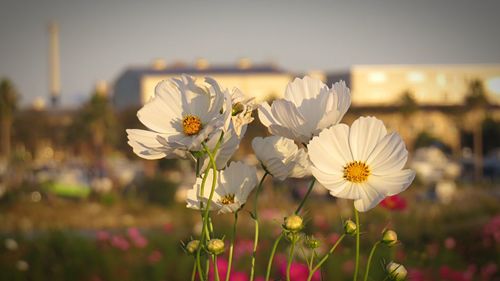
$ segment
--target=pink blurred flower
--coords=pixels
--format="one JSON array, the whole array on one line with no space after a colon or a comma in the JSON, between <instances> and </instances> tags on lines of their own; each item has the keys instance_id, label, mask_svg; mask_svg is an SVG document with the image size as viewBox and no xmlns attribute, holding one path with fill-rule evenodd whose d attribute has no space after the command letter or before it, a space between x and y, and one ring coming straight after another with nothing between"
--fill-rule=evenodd
<instances>
[{"instance_id":1,"label":"pink blurred flower","mask_svg":"<svg viewBox=\"0 0 500 281\"><path fill-rule=\"evenodd\" d=\"M334 232L335 233L331 233L327 238L327 242L329 245L333 245L337 242L340 237L340 235L339 234ZM332 246L327 246L330 247Z\"/></svg>"},{"instance_id":2,"label":"pink blurred flower","mask_svg":"<svg viewBox=\"0 0 500 281\"><path fill-rule=\"evenodd\" d=\"M320 230L325 231L328 229L329 225L329 224L325 216L321 215L317 215L313 217L313 221L314 225L316 225Z\"/></svg>"},{"instance_id":3,"label":"pink blurred flower","mask_svg":"<svg viewBox=\"0 0 500 281\"><path fill-rule=\"evenodd\" d=\"M153 250L148 257L148 261L152 264L154 264L158 262L162 259L163 255L162 254L159 250Z\"/></svg>"},{"instance_id":4,"label":"pink blurred flower","mask_svg":"<svg viewBox=\"0 0 500 281\"><path fill-rule=\"evenodd\" d=\"M500 243L500 215L496 215L498 216L493 217L488 223L484 225L483 230L483 244L487 247L493 246L494 244L499 243Z\"/></svg>"},{"instance_id":5,"label":"pink blurred flower","mask_svg":"<svg viewBox=\"0 0 500 281\"><path fill-rule=\"evenodd\" d=\"M488 281L486 280L491 280L491 279L498 271L498 267L495 263L491 262L481 268L480 274L482 279L480 280Z\"/></svg>"},{"instance_id":6,"label":"pink blurred flower","mask_svg":"<svg viewBox=\"0 0 500 281\"><path fill-rule=\"evenodd\" d=\"M135 247L140 248L145 248L148 244L148 240L142 236L135 237L137 238L132 239L132 241Z\"/></svg>"},{"instance_id":7,"label":"pink blurred flower","mask_svg":"<svg viewBox=\"0 0 500 281\"><path fill-rule=\"evenodd\" d=\"M353 260L346 260L342 265L342 271L347 274L352 274L354 271L355 264Z\"/></svg>"},{"instance_id":8,"label":"pink blurred flower","mask_svg":"<svg viewBox=\"0 0 500 281\"><path fill-rule=\"evenodd\" d=\"M234 256L237 257L242 256L253 253L253 240L247 239L242 239L237 241L236 241L234 249Z\"/></svg>"},{"instance_id":9,"label":"pink blurred flower","mask_svg":"<svg viewBox=\"0 0 500 281\"><path fill-rule=\"evenodd\" d=\"M447 237L444 242L445 248L449 250L451 250L455 248L456 244L456 240L452 237Z\"/></svg>"},{"instance_id":10,"label":"pink blurred flower","mask_svg":"<svg viewBox=\"0 0 500 281\"><path fill-rule=\"evenodd\" d=\"M171 223L165 223L163 227L163 231L167 234L169 234L173 232L174 230L174 225Z\"/></svg>"},{"instance_id":11,"label":"pink blurred flower","mask_svg":"<svg viewBox=\"0 0 500 281\"><path fill-rule=\"evenodd\" d=\"M409 271L408 276L409 280L414 281L425 281L429 280L427 279L422 271L418 269L412 268L414 269L409 269Z\"/></svg>"},{"instance_id":12,"label":"pink blurred flower","mask_svg":"<svg viewBox=\"0 0 500 281\"><path fill-rule=\"evenodd\" d=\"M100 242L105 242L109 240L110 236L109 232L101 230L96 233L96 239Z\"/></svg>"},{"instance_id":13,"label":"pink blurred flower","mask_svg":"<svg viewBox=\"0 0 500 281\"><path fill-rule=\"evenodd\" d=\"M290 272L290 280L293 281L302 281L307 280L308 275L309 271L308 267L304 264L297 262L292 262ZM285 277L286 279L287 262L280 264L279 269L280 274L284 280ZM319 271L316 271L313 276L312 280L317 281L321 280L321 276Z\"/></svg>"},{"instance_id":14,"label":"pink blurred flower","mask_svg":"<svg viewBox=\"0 0 500 281\"><path fill-rule=\"evenodd\" d=\"M224 258L219 256L217 259L217 264L219 276L220 281L221 280L225 280L226 272L227 274L228 265L228 261ZM210 264L209 274L208 276L210 281L214 281L215 279L215 272L214 267L212 261ZM233 269L232 267L232 273L233 271L234 267Z\"/></svg>"},{"instance_id":15,"label":"pink blurred flower","mask_svg":"<svg viewBox=\"0 0 500 281\"><path fill-rule=\"evenodd\" d=\"M137 228L133 227L134 228L129 228L127 231L129 237L133 239L137 237L141 237L142 236L140 232Z\"/></svg>"},{"instance_id":16,"label":"pink blurred flower","mask_svg":"<svg viewBox=\"0 0 500 281\"><path fill-rule=\"evenodd\" d=\"M121 250L125 251L129 249L130 248L130 244L124 237L117 235L115 235L111 237L111 242L110 240L111 246L112 246Z\"/></svg>"},{"instance_id":17,"label":"pink blurred flower","mask_svg":"<svg viewBox=\"0 0 500 281\"><path fill-rule=\"evenodd\" d=\"M233 281L248 281L249 279L249 277L245 272L233 271L231 273L230 279L228 280Z\"/></svg>"},{"instance_id":18,"label":"pink blurred flower","mask_svg":"<svg viewBox=\"0 0 500 281\"><path fill-rule=\"evenodd\" d=\"M407 200L402 197L398 195L394 195L392 196L387 197L379 204L383 207L389 210L400 211L405 210L407 207Z\"/></svg>"},{"instance_id":19,"label":"pink blurred flower","mask_svg":"<svg viewBox=\"0 0 500 281\"><path fill-rule=\"evenodd\" d=\"M455 270L452 269L445 265L446 266L441 266L439 270L440 277L444 280L449 281L469 281L472 279L469 279L467 275L462 272Z\"/></svg>"}]
</instances>

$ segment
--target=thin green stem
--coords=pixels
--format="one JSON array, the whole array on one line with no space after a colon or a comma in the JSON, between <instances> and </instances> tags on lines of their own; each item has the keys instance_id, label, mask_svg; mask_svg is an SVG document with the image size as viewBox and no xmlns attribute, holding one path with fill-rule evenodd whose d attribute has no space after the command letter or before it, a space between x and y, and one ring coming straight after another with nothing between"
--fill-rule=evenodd
<instances>
[{"instance_id":1,"label":"thin green stem","mask_svg":"<svg viewBox=\"0 0 500 281\"><path fill-rule=\"evenodd\" d=\"M250 280L250 281L254 281L256 255L259 238L259 231L258 210L258 197L262 188L264 180L269 173L266 171L260 181L255 194L254 203L254 208L252 216L254 220L255 227L254 234L254 241L252 257L251 265Z\"/></svg>"},{"instance_id":2,"label":"thin green stem","mask_svg":"<svg viewBox=\"0 0 500 281\"><path fill-rule=\"evenodd\" d=\"M360 242L360 231L359 214L357 210L358 209L354 209L355 214L356 228L356 250L355 265L355 269L353 277L353 281L356 281L358 278L359 266L359 262Z\"/></svg>"},{"instance_id":3,"label":"thin green stem","mask_svg":"<svg viewBox=\"0 0 500 281\"><path fill-rule=\"evenodd\" d=\"M269 281L272 264L276 252L277 246L278 248L279 243L283 237L283 233L281 233L276 239L273 246L269 259L267 267L266 276L266 277L265 281Z\"/></svg>"},{"instance_id":4,"label":"thin green stem","mask_svg":"<svg viewBox=\"0 0 500 281\"><path fill-rule=\"evenodd\" d=\"M193 267L191 278L191 281L195 281L196 274L197 270L197 266L196 262L194 262Z\"/></svg>"},{"instance_id":5,"label":"thin green stem","mask_svg":"<svg viewBox=\"0 0 500 281\"><path fill-rule=\"evenodd\" d=\"M344 238L346 234L342 234L336 242L329 251L311 271L310 269L309 275L307 281L311 281L314 274L326 261L333 253L338 246Z\"/></svg>"},{"instance_id":6,"label":"thin green stem","mask_svg":"<svg viewBox=\"0 0 500 281\"><path fill-rule=\"evenodd\" d=\"M291 266L293 259L295 247L296 242L294 238L292 241L291 247L289 253L288 261L287 263L286 276L286 280L289 281L290 281L290 276Z\"/></svg>"},{"instance_id":7,"label":"thin green stem","mask_svg":"<svg viewBox=\"0 0 500 281\"><path fill-rule=\"evenodd\" d=\"M372 258L375 252L377 247L380 243L380 241L377 241L373 246L370 252L367 262L367 267L364 275L364 279L362 280L367 281L368 279L369 274Z\"/></svg>"},{"instance_id":8,"label":"thin green stem","mask_svg":"<svg viewBox=\"0 0 500 281\"><path fill-rule=\"evenodd\" d=\"M234 244L235 239L236 235L237 224L238 216L238 212L235 212L234 217L233 231L231 239L231 242L229 251L228 266L225 280L228 281L229 281L232 265L233 256Z\"/></svg>"},{"instance_id":9,"label":"thin green stem","mask_svg":"<svg viewBox=\"0 0 500 281\"><path fill-rule=\"evenodd\" d=\"M297 216L308 198L314 186L315 180L317 179L313 178L310 183L307 191L304 197L297 208L295 212L296 215L297 213Z\"/></svg>"},{"instance_id":10,"label":"thin green stem","mask_svg":"<svg viewBox=\"0 0 500 281\"><path fill-rule=\"evenodd\" d=\"M221 136L213 152L212 153L205 143L202 143L203 148L209 157L212 168L213 175L212 180L212 186L206 206L203 217L203 225L202 229L200 245L197 251L196 256L197 261L200 280L207 280L202 277L201 269L201 265L199 261L202 247L205 243L203 243L205 240L205 235L208 230L208 221L210 206L213 196L215 192L215 188L217 179L217 172L216 163L214 158L214 154L216 154L222 138L222 133ZM209 173L208 169L204 173ZM203 195L205 193L200 193Z\"/></svg>"},{"instance_id":11,"label":"thin green stem","mask_svg":"<svg viewBox=\"0 0 500 281\"><path fill-rule=\"evenodd\" d=\"M220 281L219 272L218 270L217 257L216 255L213 255L214 272L215 277L215 281Z\"/></svg>"}]
</instances>

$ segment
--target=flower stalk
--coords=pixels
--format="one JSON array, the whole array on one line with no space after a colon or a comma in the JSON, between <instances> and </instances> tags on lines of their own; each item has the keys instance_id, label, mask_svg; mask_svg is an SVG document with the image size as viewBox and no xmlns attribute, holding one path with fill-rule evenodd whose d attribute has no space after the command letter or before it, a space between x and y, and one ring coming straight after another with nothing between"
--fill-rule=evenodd
<instances>
[{"instance_id":1,"label":"flower stalk","mask_svg":"<svg viewBox=\"0 0 500 281\"><path fill-rule=\"evenodd\" d=\"M336 242L329 251L320 261L315 267L310 270L309 275L307 281L311 281L314 274L323 264L333 253L344 238L346 234L342 234ZM311 260L311 264L312 266L312 262Z\"/></svg>"},{"instance_id":2,"label":"flower stalk","mask_svg":"<svg viewBox=\"0 0 500 281\"><path fill-rule=\"evenodd\" d=\"M315 180L317 179L313 178L310 183L307 191L304 197L297 208L295 212L295 214L299 214L302 208L309 196L314 186Z\"/></svg>"},{"instance_id":3,"label":"flower stalk","mask_svg":"<svg viewBox=\"0 0 500 281\"><path fill-rule=\"evenodd\" d=\"M364 279L362 280L367 281L368 279L369 274L372 258L375 252L377 247L380 243L380 241L377 241L373 246L370 252L367 262L367 267L364 275Z\"/></svg>"},{"instance_id":4,"label":"flower stalk","mask_svg":"<svg viewBox=\"0 0 500 281\"><path fill-rule=\"evenodd\" d=\"M226 275L225 281L229 281L230 276L231 272L233 258L234 244L235 239L236 235L237 225L238 216L238 212L235 212L234 217L233 231L231 239L229 251L228 266L227 270Z\"/></svg>"},{"instance_id":5,"label":"flower stalk","mask_svg":"<svg viewBox=\"0 0 500 281\"><path fill-rule=\"evenodd\" d=\"M258 197L262 188L264 180L269 173L266 171L261 179L256 191L254 202L254 209L252 214L252 218L254 219L255 228L254 233L254 242L252 256L251 266L250 277L250 281L254 281L255 271L255 265L257 248L259 240L259 231L258 210Z\"/></svg>"},{"instance_id":6,"label":"flower stalk","mask_svg":"<svg viewBox=\"0 0 500 281\"><path fill-rule=\"evenodd\" d=\"M277 248L280 242L283 237L283 231L276 239L273 245L273 247L269 257L269 259L266 272L266 277L265 281L269 281L272 265L276 251Z\"/></svg>"},{"instance_id":7,"label":"flower stalk","mask_svg":"<svg viewBox=\"0 0 500 281\"><path fill-rule=\"evenodd\" d=\"M356 230L357 228L356 235L356 249L355 264L355 268L353 277L353 281L356 281L358 277L359 267L359 261L360 241L360 231L359 214L356 208L354 210L355 214Z\"/></svg>"}]
</instances>

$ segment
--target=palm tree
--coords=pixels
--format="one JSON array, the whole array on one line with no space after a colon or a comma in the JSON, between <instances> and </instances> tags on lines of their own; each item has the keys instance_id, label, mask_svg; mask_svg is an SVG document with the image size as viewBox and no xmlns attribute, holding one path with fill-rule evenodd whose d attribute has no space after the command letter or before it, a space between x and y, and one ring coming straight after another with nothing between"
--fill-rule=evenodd
<instances>
[{"instance_id":1,"label":"palm tree","mask_svg":"<svg viewBox=\"0 0 500 281\"><path fill-rule=\"evenodd\" d=\"M473 127L473 140L474 162L476 180L481 180L483 173L483 138L482 125L485 118L485 111L489 103L482 81L476 79L471 81L470 81L464 103L467 112L471 121L472 119Z\"/></svg>"},{"instance_id":2,"label":"palm tree","mask_svg":"<svg viewBox=\"0 0 500 281\"><path fill-rule=\"evenodd\" d=\"M413 95L410 91L404 91L401 96L397 104L398 104L403 118L403 126L400 128L402 135L405 139L407 146L408 151L413 151L415 139L415 134L414 136L413 129L407 124L411 124L411 119L419 109L419 106Z\"/></svg>"},{"instance_id":3,"label":"palm tree","mask_svg":"<svg viewBox=\"0 0 500 281\"><path fill-rule=\"evenodd\" d=\"M0 81L0 161L8 162L9 157L10 153L11 139L11 132L14 112L16 111L18 99L18 95L11 81L5 78Z\"/></svg>"}]
</instances>

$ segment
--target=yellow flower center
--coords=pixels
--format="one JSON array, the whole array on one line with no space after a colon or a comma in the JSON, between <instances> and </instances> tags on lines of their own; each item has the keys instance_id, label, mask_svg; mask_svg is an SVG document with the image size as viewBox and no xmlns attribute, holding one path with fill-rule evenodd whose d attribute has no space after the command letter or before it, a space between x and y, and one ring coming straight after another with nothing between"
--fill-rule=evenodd
<instances>
[{"instance_id":1,"label":"yellow flower center","mask_svg":"<svg viewBox=\"0 0 500 281\"><path fill-rule=\"evenodd\" d=\"M370 174L370 171L368 165L360 161L356 161L349 163L345 166L344 167L344 173L343 177L347 180L354 183L360 183L365 182Z\"/></svg>"},{"instance_id":2,"label":"yellow flower center","mask_svg":"<svg viewBox=\"0 0 500 281\"><path fill-rule=\"evenodd\" d=\"M199 132L202 128L202 124L200 118L194 115L188 115L186 116L185 116L182 122L184 135L185 134L189 136L194 135L199 133Z\"/></svg>"},{"instance_id":3,"label":"yellow flower center","mask_svg":"<svg viewBox=\"0 0 500 281\"><path fill-rule=\"evenodd\" d=\"M236 194L228 194L224 196L219 200L219 204L220 203L224 205L234 204L232 203L234 203L235 195Z\"/></svg>"}]
</instances>

